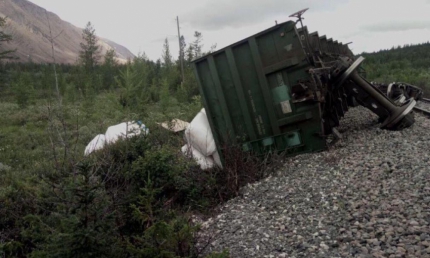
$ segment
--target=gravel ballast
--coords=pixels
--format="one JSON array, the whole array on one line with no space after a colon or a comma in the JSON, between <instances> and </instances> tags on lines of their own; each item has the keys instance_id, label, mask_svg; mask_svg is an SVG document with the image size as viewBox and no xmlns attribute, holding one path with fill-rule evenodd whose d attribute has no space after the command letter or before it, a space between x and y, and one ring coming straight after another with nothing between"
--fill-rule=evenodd
<instances>
[{"instance_id":1,"label":"gravel ballast","mask_svg":"<svg viewBox=\"0 0 430 258\"><path fill-rule=\"evenodd\" d=\"M213 237L205 252L229 250L231 257L430 257L430 120L416 113L413 127L400 131L390 131L379 129L376 116L364 108L358 107L349 110L338 128L344 137L327 151L318 153L306 154L286 159L285 164L273 175L257 183L242 188L242 195L222 205L219 214L202 223L201 235Z\"/></svg>"}]
</instances>

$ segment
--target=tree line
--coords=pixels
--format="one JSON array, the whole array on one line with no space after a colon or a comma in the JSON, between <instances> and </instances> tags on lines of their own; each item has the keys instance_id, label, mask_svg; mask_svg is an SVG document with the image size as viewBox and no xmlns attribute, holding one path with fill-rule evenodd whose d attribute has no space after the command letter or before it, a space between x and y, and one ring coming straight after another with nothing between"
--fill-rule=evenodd
<instances>
[{"instance_id":1,"label":"tree line","mask_svg":"<svg viewBox=\"0 0 430 258\"><path fill-rule=\"evenodd\" d=\"M361 55L367 59L362 63L365 69L367 78L370 80L384 83L399 82L404 82L412 84L422 88L426 92L430 92L430 42L419 44L415 44L393 47L391 49L383 50L371 53L364 53Z\"/></svg>"},{"instance_id":2,"label":"tree line","mask_svg":"<svg viewBox=\"0 0 430 258\"><path fill-rule=\"evenodd\" d=\"M184 144L183 135L172 133L158 126L158 122L170 121L173 117L183 119L189 113L189 120L201 109L196 82L192 74L191 60L203 54L202 35L196 31L194 39L190 44L181 37L181 50L185 56L184 79L181 75L179 62L172 57L168 40L164 41L162 56L159 60L151 61L143 53L124 64L118 63L112 50L101 56L94 27L89 23L83 31L79 59L76 64L42 64L11 62L1 64L0 89L0 215L0 257L197 257L224 258L229 256L227 252L205 255L203 251L205 246L197 246L198 228L191 220L191 213L205 213L222 201L237 195L240 187L258 178L259 174L252 177L252 172L261 171L253 159L246 160L241 155L231 155L232 169L226 170L215 168L211 171L201 171L194 161L184 156L180 150ZM142 120L150 130L149 135L144 134L111 144L87 157L83 155L84 148L95 135L106 131L107 127L125 121ZM236 167L240 167L245 176L237 176Z\"/></svg>"},{"instance_id":3,"label":"tree line","mask_svg":"<svg viewBox=\"0 0 430 258\"><path fill-rule=\"evenodd\" d=\"M94 26L89 22L82 33L82 42L80 46L79 58L76 64L38 64L30 62L22 63L17 60L13 62L1 62L1 70L0 89L5 97L15 97L20 104L24 106L35 100L55 97L55 83L59 89L62 99L73 101L94 98L97 94L107 91L114 91L118 93L119 101L125 106L139 104L157 103L164 97L168 96L170 101L184 103L191 101L195 95L199 95L198 86L193 74L191 62L194 58L204 55L203 48L203 38L201 33L196 31L193 40L188 44L183 36L180 40L181 46L180 52L184 60L184 73L182 79L180 58L173 58L170 48L168 39L166 38L163 45L161 58L155 61L150 60L144 53L140 53L133 59L124 64L117 61L115 49L110 49L102 57ZM12 40L10 36L3 33L0 37L0 43ZM4 59L11 54L13 50L0 52L0 59ZM52 67L56 65L58 75L55 79ZM214 50L216 46L212 46L210 51ZM4 21L0 20L0 27Z\"/></svg>"}]
</instances>

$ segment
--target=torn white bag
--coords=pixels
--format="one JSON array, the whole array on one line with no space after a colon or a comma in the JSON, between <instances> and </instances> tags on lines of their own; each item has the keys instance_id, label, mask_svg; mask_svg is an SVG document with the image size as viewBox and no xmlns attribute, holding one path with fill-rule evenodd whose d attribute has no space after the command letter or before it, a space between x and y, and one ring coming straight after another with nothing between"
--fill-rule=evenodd
<instances>
[{"instance_id":1,"label":"torn white bag","mask_svg":"<svg viewBox=\"0 0 430 258\"><path fill-rule=\"evenodd\" d=\"M86 146L84 154L86 156L95 151L101 149L105 146L105 135L101 134L98 135L90 141L90 143Z\"/></svg>"},{"instance_id":2,"label":"torn white bag","mask_svg":"<svg viewBox=\"0 0 430 258\"><path fill-rule=\"evenodd\" d=\"M185 131L185 135L188 145L192 146L205 156L211 156L216 150L216 146L210 126L204 109L202 109L195 117Z\"/></svg>"},{"instance_id":3,"label":"torn white bag","mask_svg":"<svg viewBox=\"0 0 430 258\"><path fill-rule=\"evenodd\" d=\"M192 158L195 160L202 170L205 170L213 167L214 166L214 162L212 158L211 157L207 157L203 155L196 149L186 144L181 149L182 153L188 157Z\"/></svg>"}]
</instances>

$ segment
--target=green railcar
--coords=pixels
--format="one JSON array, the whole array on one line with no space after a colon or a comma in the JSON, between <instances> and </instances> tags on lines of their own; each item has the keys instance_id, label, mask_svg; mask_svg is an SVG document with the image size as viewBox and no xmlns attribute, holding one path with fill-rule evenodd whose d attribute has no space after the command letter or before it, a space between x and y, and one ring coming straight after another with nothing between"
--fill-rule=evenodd
<instances>
[{"instance_id":1,"label":"green railcar","mask_svg":"<svg viewBox=\"0 0 430 258\"><path fill-rule=\"evenodd\" d=\"M243 150L258 155L274 151L284 151L291 154L320 151L327 148L326 136L333 133L338 136L335 128L348 109L359 104L367 108L378 115L384 129L398 130L408 127L414 123L413 115L411 111L417 100L405 93L401 100L391 99L385 95L374 85L364 79L357 71L364 58L355 58L348 46L325 36L319 37L317 32L309 33L307 27L297 29L296 22L290 21L277 25L222 49L197 59L193 61L195 75L197 79L206 112L218 150L222 151L227 145L240 144ZM295 14L301 22L301 15L306 9Z\"/></svg>"},{"instance_id":2,"label":"green railcar","mask_svg":"<svg viewBox=\"0 0 430 258\"><path fill-rule=\"evenodd\" d=\"M289 21L273 27L194 61L195 74L198 81L203 102L218 148L221 149L227 143L235 142L242 144L243 150L261 154L271 150L282 151L287 151L294 154L322 150L326 148L325 134L321 122L321 108L319 102L295 102L293 98L292 86L301 81L308 81L310 77L308 71L311 67L306 55L294 22Z\"/></svg>"}]
</instances>

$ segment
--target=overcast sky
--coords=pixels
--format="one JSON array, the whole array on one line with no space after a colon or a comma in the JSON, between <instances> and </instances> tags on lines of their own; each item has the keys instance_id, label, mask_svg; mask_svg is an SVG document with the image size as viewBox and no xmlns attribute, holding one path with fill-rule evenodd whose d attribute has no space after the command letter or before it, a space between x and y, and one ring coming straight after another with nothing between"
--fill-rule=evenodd
<instances>
[{"instance_id":1,"label":"overcast sky","mask_svg":"<svg viewBox=\"0 0 430 258\"><path fill-rule=\"evenodd\" d=\"M125 46L135 54L143 51L151 59L160 59L164 38L168 37L173 57L177 59L178 51L176 16L179 16L181 31L188 43L192 41L194 30L203 33L205 51L216 43L219 49L274 25L276 19L279 23L288 20L289 15L303 8L311 8L305 14L304 24L308 26L310 32L318 31L320 35L326 35L344 43L352 41L351 47L355 53L370 52L405 44L426 42L430 40L430 0L54 0L29 0L32 2L58 15L63 19L79 27L84 27L88 21L92 22L99 36L107 38Z\"/></svg>"}]
</instances>

